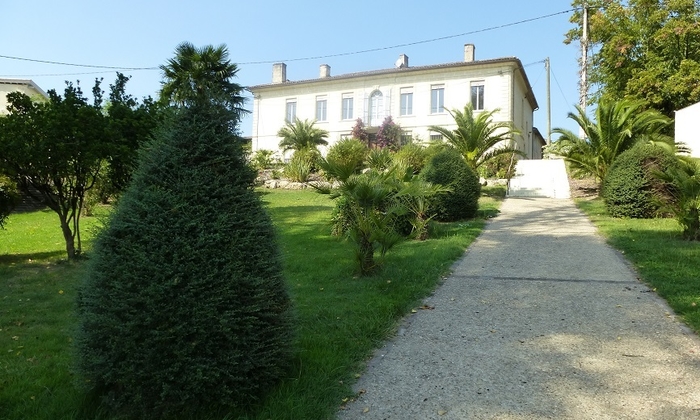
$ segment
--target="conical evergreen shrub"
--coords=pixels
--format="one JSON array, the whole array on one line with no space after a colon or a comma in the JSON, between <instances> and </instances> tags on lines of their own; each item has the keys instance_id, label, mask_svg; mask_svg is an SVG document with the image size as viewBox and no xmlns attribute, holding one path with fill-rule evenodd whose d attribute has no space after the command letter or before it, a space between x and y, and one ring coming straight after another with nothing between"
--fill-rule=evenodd
<instances>
[{"instance_id":1,"label":"conical evergreen shrub","mask_svg":"<svg viewBox=\"0 0 700 420\"><path fill-rule=\"evenodd\" d=\"M79 296L78 366L83 380L114 409L130 418L169 418L212 406L243 407L257 400L280 379L289 363L291 351L291 309L272 224L252 187L255 173L246 165L239 138L233 133L235 122L226 110L212 105L199 104L179 111L142 157L131 186L124 194L95 244L85 281Z\"/></svg>"}]
</instances>

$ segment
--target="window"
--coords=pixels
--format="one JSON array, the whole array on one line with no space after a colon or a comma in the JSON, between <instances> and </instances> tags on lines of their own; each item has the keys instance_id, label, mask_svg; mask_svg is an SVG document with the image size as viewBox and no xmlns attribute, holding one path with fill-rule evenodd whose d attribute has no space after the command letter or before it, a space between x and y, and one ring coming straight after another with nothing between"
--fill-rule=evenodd
<instances>
[{"instance_id":1,"label":"window","mask_svg":"<svg viewBox=\"0 0 700 420\"><path fill-rule=\"evenodd\" d=\"M353 120L353 98L352 94L342 94L342 120Z\"/></svg>"},{"instance_id":2,"label":"window","mask_svg":"<svg viewBox=\"0 0 700 420\"><path fill-rule=\"evenodd\" d=\"M293 122L296 118L296 100L287 100L286 105L286 115L285 120L288 122Z\"/></svg>"},{"instance_id":3,"label":"window","mask_svg":"<svg viewBox=\"0 0 700 420\"><path fill-rule=\"evenodd\" d=\"M412 132L408 131L404 131L401 133L400 140L400 145L402 146L411 143L413 140L412 136Z\"/></svg>"},{"instance_id":4,"label":"window","mask_svg":"<svg viewBox=\"0 0 700 420\"><path fill-rule=\"evenodd\" d=\"M474 110L484 110L484 84L483 80L478 82L471 82L471 103Z\"/></svg>"},{"instance_id":5,"label":"window","mask_svg":"<svg viewBox=\"0 0 700 420\"><path fill-rule=\"evenodd\" d=\"M413 115L412 105L413 93L413 88L400 88L400 115L402 116L409 115Z\"/></svg>"},{"instance_id":6,"label":"window","mask_svg":"<svg viewBox=\"0 0 700 420\"><path fill-rule=\"evenodd\" d=\"M327 121L327 98L324 96L318 96L316 99L316 120L319 121Z\"/></svg>"},{"instance_id":7,"label":"window","mask_svg":"<svg viewBox=\"0 0 700 420\"><path fill-rule=\"evenodd\" d=\"M378 91L374 91L370 97L370 111L369 126L378 126L382 123L384 116L383 96L381 92L377 90Z\"/></svg>"},{"instance_id":8,"label":"window","mask_svg":"<svg viewBox=\"0 0 700 420\"><path fill-rule=\"evenodd\" d=\"M432 133L430 133L430 140L432 141L436 141L443 140L443 138L442 134Z\"/></svg>"},{"instance_id":9,"label":"window","mask_svg":"<svg viewBox=\"0 0 700 420\"><path fill-rule=\"evenodd\" d=\"M444 113L444 85L432 85L431 88L431 113L435 114L436 113Z\"/></svg>"}]
</instances>

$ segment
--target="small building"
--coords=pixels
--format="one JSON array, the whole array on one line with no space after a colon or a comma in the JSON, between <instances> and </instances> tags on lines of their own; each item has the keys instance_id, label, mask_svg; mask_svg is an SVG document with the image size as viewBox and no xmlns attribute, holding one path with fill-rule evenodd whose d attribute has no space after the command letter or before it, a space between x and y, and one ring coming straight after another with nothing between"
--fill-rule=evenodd
<instances>
[{"instance_id":1,"label":"small building","mask_svg":"<svg viewBox=\"0 0 700 420\"><path fill-rule=\"evenodd\" d=\"M678 143L684 143L690 150L690 155L693 157L700 157L700 102L682 109L676 111L675 116L675 141Z\"/></svg>"},{"instance_id":2,"label":"small building","mask_svg":"<svg viewBox=\"0 0 700 420\"><path fill-rule=\"evenodd\" d=\"M252 134L252 150L278 150L279 138L276 133L288 122L297 119L316 120L316 126L329 132L328 141L330 146L341 138L349 137L357 119L361 118L370 133L376 130L389 115L401 127L404 139L418 139L423 142L442 139L439 134L430 131L428 127L432 125L456 128L453 118L446 110L461 109L470 102L477 112L499 109L493 120L510 122L521 134L512 139L513 144L530 158L541 158L541 142L533 136L533 112L539 107L520 59L513 57L475 60L475 45L465 44L463 61L451 63L411 67L407 55L400 55L393 68L332 76L330 65L321 64L318 78L296 81L286 80L286 63L273 64L272 83L250 87L253 97Z\"/></svg>"},{"instance_id":3,"label":"small building","mask_svg":"<svg viewBox=\"0 0 700 420\"><path fill-rule=\"evenodd\" d=\"M7 94L13 92L19 91L31 97L39 96L48 99L48 94L31 80L27 79L6 79L0 78L0 115L7 114Z\"/></svg>"}]
</instances>

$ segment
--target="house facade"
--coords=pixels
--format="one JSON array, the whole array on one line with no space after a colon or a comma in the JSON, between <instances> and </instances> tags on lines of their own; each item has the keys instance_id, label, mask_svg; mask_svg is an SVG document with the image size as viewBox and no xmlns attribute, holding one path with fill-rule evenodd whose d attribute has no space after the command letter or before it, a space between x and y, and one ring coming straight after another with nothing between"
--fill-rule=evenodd
<instances>
[{"instance_id":1,"label":"house facade","mask_svg":"<svg viewBox=\"0 0 700 420\"><path fill-rule=\"evenodd\" d=\"M527 76L519 59L513 57L483 60L474 60L474 46L468 43L464 48L464 60L460 62L416 67L410 67L407 56L401 55L395 64L395 68L332 76L328 65L320 65L319 78L297 81L286 80L286 65L282 63L273 64L272 83L250 87L253 97L252 134L252 149L278 150L279 139L277 131L294 118L316 120L316 126L329 132L329 146L342 138L350 136L357 119L361 118L369 133L376 131L388 115L401 127L404 140L411 138L425 142L442 138L427 128L432 125L455 128L454 120L446 110L461 109L470 102L476 111L499 109L493 120L510 122L521 134L512 139L513 144L530 158L541 158L541 144L533 135L533 113L538 106Z\"/></svg>"},{"instance_id":2,"label":"house facade","mask_svg":"<svg viewBox=\"0 0 700 420\"><path fill-rule=\"evenodd\" d=\"M675 112L675 141L683 143L690 149L690 156L700 158L700 102L679 110Z\"/></svg>"},{"instance_id":3,"label":"house facade","mask_svg":"<svg viewBox=\"0 0 700 420\"><path fill-rule=\"evenodd\" d=\"M8 93L15 92L21 92L31 97L39 96L48 99L48 95L37 85L32 80L24 79L4 79L0 78L0 115L8 114L7 109L8 102L6 97Z\"/></svg>"}]
</instances>

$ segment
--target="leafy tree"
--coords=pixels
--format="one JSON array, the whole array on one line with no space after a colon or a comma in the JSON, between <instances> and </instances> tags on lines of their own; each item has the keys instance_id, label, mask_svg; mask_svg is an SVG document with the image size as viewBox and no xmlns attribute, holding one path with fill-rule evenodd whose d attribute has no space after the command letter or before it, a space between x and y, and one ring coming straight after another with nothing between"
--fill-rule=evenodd
<instances>
[{"instance_id":1,"label":"leafy tree","mask_svg":"<svg viewBox=\"0 0 700 420\"><path fill-rule=\"evenodd\" d=\"M92 90L95 95L94 104L89 104L80 87L68 82L62 98L53 89L48 92L49 102L33 102L27 95L17 92L7 94L9 115L0 119L0 151L2 171L15 181L21 191L44 203L58 215L69 260L81 254L80 217L86 192L93 186L103 166L102 162L114 153L108 132L106 119L101 110L101 94L99 79Z\"/></svg>"},{"instance_id":2,"label":"leafy tree","mask_svg":"<svg viewBox=\"0 0 700 420\"><path fill-rule=\"evenodd\" d=\"M471 104L466 104L463 111L456 109L449 111L458 127L453 131L441 126L430 126L429 130L439 133L453 147L459 151L471 168L475 171L483 164L501 155L515 153L524 157L524 153L511 146L507 145L514 135L518 135L519 131L512 127L509 122L493 122L493 115L500 110L481 111L476 117Z\"/></svg>"},{"instance_id":3,"label":"leafy tree","mask_svg":"<svg viewBox=\"0 0 700 420\"><path fill-rule=\"evenodd\" d=\"M199 48L188 42L183 42L175 48L175 57L168 60L166 64L160 66L164 78L160 94L161 102L168 104L173 104L179 106L188 106L200 102L212 102L223 106L237 115L233 118L238 118L246 111L242 108L244 101L241 86L231 80L237 75L238 68L236 64L230 62L228 49L224 44L217 47L209 45Z\"/></svg>"},{"instance_id":4,"label":"leafy tree","mask_svg":"<svg viewBox=\"0 0 700 420\"><path fill-rule=\"evenodd\" d=\"M220 105L201 101L179 110L142 157L132 182L119 201L105 230L98 236L79 299L79 335L77 341L80 370L86 382L115 411L130 418L203 418L198 412L222 406L245 408L258 400L280 379L290 362L291 344L290 301L282 275L281 260L272 224L252 186L256 174L247 163L229 111Z\"/></svg>"},{"instance_id":5,"label":"leafy tree","mask_svg":"<svg viewBox=\"0 0 700 420\"><path fill-rule=\"evenodd\" d=\"M34 102L27 96L18 92L8 94L9 114L0 118L0 170L7 175L16 183L19 190L44 204L57 213L65 242L68 258L72 259L81 254L80 218L87 194L102 179L110 192L116 192L123 188L129 180L137 150L143 142L147 140L155 126L155 117L148 100L141 105L125 93L126 77L118 73L116 83L110 87L110 104L104 109L101 80L97 79L92 89L93 101L89 102L79 86L68 82L62 97L53 90L48 91L49 100L45 102Z\"/></svg>"},{"instance_id":6,"label":"leafy tree","mask_svg":"<svg viewBox=\"0 0 700 420\"><path fill-rule=\"evenodd\" d=\"M135 168L138 151L147 141L151 140L156 126L165 118L160 106L149 97L140 102L131 95L126 93L126 85L130 78L118 72L114 84L110 84L109 100L104 109L106 113L108 126L114 151L108 158L108 170L105 175L107 183L104 187L108 189L104 194L117 194L125 189L131 178L131 175Z\"/></svg>"},{"instance_id":7,"label":"leafy tree","mask_svg":"<svg viewBox=\"0 0 700 420\"><path fill-rule=\"evenodd\" d=\"M585 0L574 0L571 5L579 8L586 2L590 12L589 41L594 50L590 60L589 80L600 88L596 95L598 99L609 101L627 98L642 100L649 106L672 118L674 111L700 101L700 26L697 22L700 18L700 3L694 0ZM565 43L580 39L582 32L582 8L570 17L575 26L567 33Z\"/></svg>"},{"instance_id":8,"label":"leafy tree","mask_svg":"<svg viewBox=\"0 0 700 420\"><path fill-rule=\"evenodd\" d=\"M679 157L679 165L671 167L662 172L657 172L656 176L671 186L672 195L666 200L662 202L664 209L672 213L682 228L684 237L689 240L700 240L700 162L696 159L685 157Z\"/></svg>"},{"instance_id":9,"label":"leafy tree","mask_svg":"<svg viewBox=\"0 0 700 420\"><path fill-rule=\"evenodd\" d=\"M672 140L661 133L670 123L669 119L655 110L643 110L644 105L643 101L623 100L620 101L600 101L595 112L595 121L588 117L583 109L577 107L578 114L569 113L567 117L574 120L583 130L585 137L581 138L570 130L555 128L552 132L560 134L560 138L552 146L552 152L563 157L570 164L570 168L577 174L590 175L595 177L602 185L608 170L617 156L640 141L660 141L672 143Z\"/></svg>"},{"instance_id":10,"label":"leafy tree","mask_svg":"<svg viewBox=\"0 0 700 420\"><path fill-rule=\"evenodd\" d=\"M327 131L314 126L315 122L307 120L301 120L297 119L293 122L287 122L285 126L278 131L278 137L282 138L278 146L285 152L290 150L301 151L317 150L318 146L328 144L326 139L328 135Z\"/></svg>"}]
</instances>

